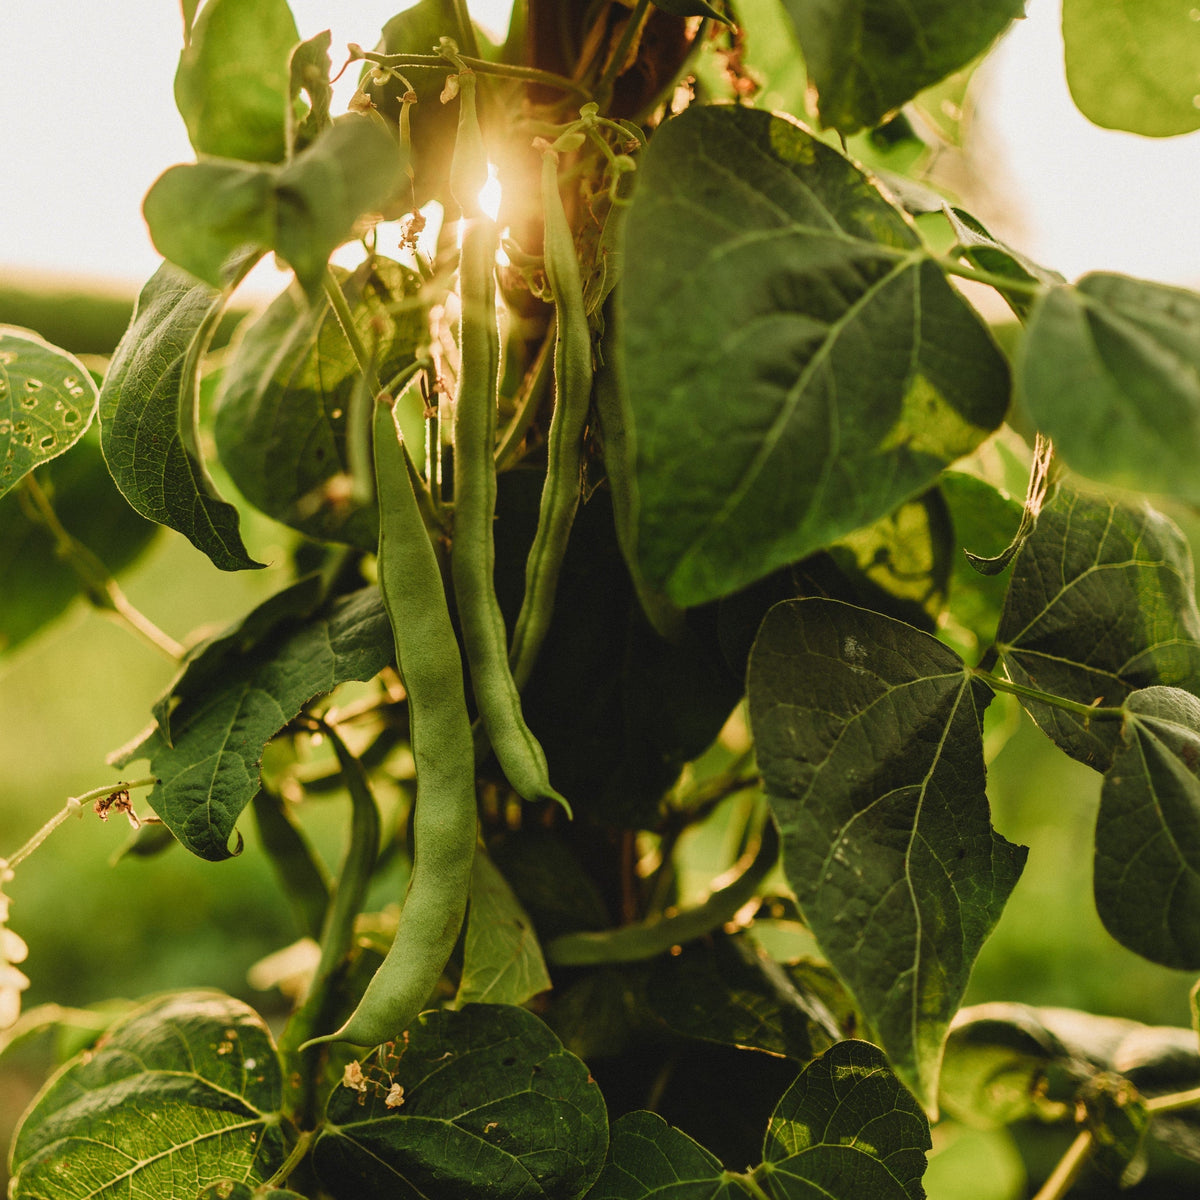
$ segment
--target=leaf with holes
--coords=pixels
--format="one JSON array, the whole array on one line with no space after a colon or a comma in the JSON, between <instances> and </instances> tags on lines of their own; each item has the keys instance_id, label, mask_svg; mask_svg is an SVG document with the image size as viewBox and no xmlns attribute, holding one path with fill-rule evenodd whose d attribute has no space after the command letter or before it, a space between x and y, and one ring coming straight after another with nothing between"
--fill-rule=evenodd
<instances>
[{"instance_id":1,"label":"leaf with holes","mask_svg":"<svg viewBox=\"0 0 1200 1200\"><path fill-rule=\"evenodd\" d=\"M198 399L202 358L226 304L230 288L218 291L165 262L142 289L130 326L114 354L98 398L102 448L112 477L131 506L143 516L181 532L219 568L232 571L263 566L248 555L240 536L238 511L219 496L202 458L198 428ZM243 258L233 270L236 279L251 265L253 258Z\"/></svg>"},{"instance_id":2,"label":"leaf with holes","mask_svg":"<svg viewBox=\"0 0 1200 1200\"><path fill-rule=\"evenodd\" d=\"M1200 692L1200 612L1196 605L1193 564L1187 542L1173 522L1144 503L1126 503L1061 487L1040 514L1037 527L1016 557L995 644L1012 681L1085 705L1119 707L1134 690L1160 684ZM1120 741L1120 723L1114 719L1088 718L1033 699L1023 701L1034 720L1068 755L1104 771Z\"/></svg>"},{"instance_id":3,"label":"leaf with holes","mask_svg":"<svg viewBox=\"0 0 1200 1200\"><path fill-rule=\"evenodd\" d=\"M0 326L0 496L4 495L35 467L63 453L82 437L92 420L97 401L97 390L86 368L71 354L22 329Z\"/></svg>"},{"instance_id":4,"label":"leaf with holes","mask_svg":"<svg viewBox=\"0 0 1200 1200\"><path fill-rule=\"evenodd\" d=\"M977 315L947 282L904 217L851 162L789 120L747 108L697 105L663 124L645 152L626 226L626 273L617 294L614 360L624 401L629 464L613 475L618 511L635 516L627 550L649 586L685 608L728 594L882 517L927 488L947 464L976 447L1005 417L1009 387L1007 366Z\"/></svg>"},{"instance_id":5,"label":"leaf with holes","mask_svg":"<svg viewBox=\"0 0 1200 1200\"><path fill-rule=\"evenodd\" d=\"M1023 867L1026 851L1002 839L989 824L981 723L990 695L950 648L899 621L836 601L809 599L780 603L767 614L752 651L748 675L749 710L767 793L783 835L785 873L818 943L879 1036L899 1076L933 1110L944 1037L983 942L992 930Z\"/></svg>"},{"instance_id":6,"label":"leaf with holes","mask_svg":"<svg viewBox=\"0 0 1200 1200\"><path fill-rule=\"evenodd\" d=\"M535 1015L516 1007L472 1004L459 1011L424 1012L382 1067L364 1068L362 1085L337 1087L330 1096L325 1123L312 1151L315 1171L336 1200L419 1200L423 1197L485 1194L492 1200L523 1200L538 1197L572 1200L583 1195L600 1170L608 1140L607 1112L599 1090L583 1062L564 1049L552 1032Z\"/></svg>"},{"instance_id":7,"label":"leaf with holes","mask_svg":"<svg viewBox=\"0 0 1200 1200\"><path fill-rule=\"evenodd\" d=\"M281 1066L270 1033L259 1015L239 1001L216 992L184 992L157 998L130 1013L105 1033L95 1047L60 1070L41 1091L16 1132L12 1152L11 1200L117 1200L131 1196L192 1197L211 1183L228 1177L244 1183L261 1183L279 1168L286 1154Z\"/></svg>"}]
</instances>

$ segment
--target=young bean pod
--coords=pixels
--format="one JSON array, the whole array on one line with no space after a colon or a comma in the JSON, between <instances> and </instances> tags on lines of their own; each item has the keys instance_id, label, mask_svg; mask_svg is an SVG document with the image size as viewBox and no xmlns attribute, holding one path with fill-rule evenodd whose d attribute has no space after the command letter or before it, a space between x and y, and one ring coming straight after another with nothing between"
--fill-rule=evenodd
<instances>
[{"instance_id":1,"label":"young bean pod","mask_svg":"<svg viewBox=\"0 0 1200 1200\"><path fill-rule=\"evenodd\" d=\"M544 245L545 270L554 296L556 319L555 371L555 402L548 437L548 463L534 542L527 558L525 593L514 632L510 660L518 686L523 686L529 677L550 624L558 579L580 496L583 440L588 416L593 373L591 338L584 303L583 286L572 234L558 186L557 154L549 149L544 154L541 187L545 224Z\"/></svg>"},{"instance_id":2,"label":"young bean pod","mask_svg":"<svg viewBox=\"0 0 1200 1200\"><path fill-rule=\"evenodd\" d=\"M496 500L495 453L500 345L495 306L494 269L498 238L495 222L478 212L478 190L487 177L487 159L475 108L474 74L464 71L459 80L460 120L450 184L465 215L459 263L460 317L460 368L454 414L454 533L451 557L452 576L472 684L482 724L508 782L527 800L552 799L571 809L550 784L546 759L542 747L524 720L518 688L509 665L507 632L495 591L493 526Z\"/></svg>"},{"instance_id":3,"label":"young bean pod","mask_svg":"<svg viewBox=\"0 0 1200 1200\"><path fill-rule=\"evenodd\" d=\"M398 435L391 407L380 402L375 410L374 433L376 485L380 508L378 569L382 593L395 637L397 662L408 696L412 751L416 767L417 789L413 822L413 869L393 944L349 1019L336 1033L308 1042L343 1041L370 1047L398 1037L420 1012L434 990L461 930L468 896L477 829L473 743L464 694L461 659L448 610L436 556L422 520L406 451Z\"/></svg>"}]
</instances>

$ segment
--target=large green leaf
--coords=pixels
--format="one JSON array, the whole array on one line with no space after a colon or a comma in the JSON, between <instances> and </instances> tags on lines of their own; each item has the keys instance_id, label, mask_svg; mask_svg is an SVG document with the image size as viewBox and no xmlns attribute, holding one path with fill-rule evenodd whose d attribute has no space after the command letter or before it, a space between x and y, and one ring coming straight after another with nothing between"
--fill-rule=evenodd
<instances>
[{"instance_id":1,"label":"large green leaf","mask_svg":"<svg viewBox=\"0 0 1200 1200\"><path fill-rule=\"evenodd\" d=\"M1126 701L1121 744L1105 777L1097 820L1094 885L1097 910L1107 930L1124 945L1152 961L1178 969L1200 970L1200 699L1177 688L1153 687L1132 693Z\"/></svg>"},{"instance_id":2,"label":"large green leaf","mask_svg":"<svg viewBox=\"0 0 1200 1200\"><path fill-rule=\"evenodd\" d=\"M625 277L618 291L615 357L628 412L631 473L615 472L635 493L617 500L636 514L635 545L630 548L647 583L684 607L725 595L881 517L926 488L949 462L974 448L1003 419L1008 399L1007 366L977 316L947 282L903 217L848 160L786 119L740 107L695 107L664 124L646 150L628 220Z\"/></svg>"},{"instance_id":3,"label":"large green leaf","mask_svg":"<svg viewBox=\"0 0 1200 1200\"><path fill-rule=\"evenodd\" d=\"M82 577L58 552L55 538L37 518L37 511L19 491L0 500L0 653L11 650L60 615L73 600L88 593ZM144 552L160 528L136 515L113 485L99 448L99 432L93 427L70 453L39 468L36 477L65 529L113 574L130 565Z\"/></svg>"},{"instance_id":4,"label":"large green leaf","mask_svg":"<svg viewBox=\"0 0 1200 1200\"><path fill-rule=\"evenodd\" d=\"M1200 60L1200 27L1195 8L1181 0L1140 0L1136 3L1113 3L1109 0L1063 0L1062 19L1067 81L1076 104L1086 117L1098 125L1150 136L1168 136L1200 129L1200 109L1195 102L1197 91L1197 64Z\"/></svg>"},{"instance_id":5,"label":"large green leaf","mask_svg":"<svg viewBox=\"0 0 1200 1200\"><path fill-rule=\"evenodd\" d=\"M262 162L278 162L286 151L285 132L289 94L289 53L300 38L287 0L207 0L189 34L175 77L175 98L196 154Z\"/></svg>"},{"instance_id":6,"label":"large green leaf","mask_svg":"<svg viewBox=\"0 0 1200 1200\"><path fill-rule=\"evenodd\" d=\"M192 992L160 996L123 1018L89 1051L64 1067L48 1082L21 1123L12 1150L11 1200L125 1200L129 1197L190 1197L213 1181L227 1178L256 1183L265 1180L281 1165L286 1151L282 1122L282 1070L270 1033L261 1018L244 1004L220 993Z\"/></svg>"},{"instance_id":7,"label":"large green leaf","mask_svg":"<svg viewBox=\"0 0 1200 1200\"><path fill-rule=\"evenodd\" d=\"M220 284L225 260L245 246L274 251L293 268L304 289L313 296L320 288L330 253L352 236L359 217L379 211L406 180L401 155L388 132L366 116L348 115L332 123L300 154L283 166L249 164L223 158L172 166L157 179L146 196L142 209L155 245L165 258L212 285Z\"/></svg>"},{"instance_id":8,"label":"large green leaf","mask_svg":"<svg viewBox=\"0 0 1200 1200\"><path fill-rule=\"evenodd\" d=\"M242 545L237 509L220 498L204 464L199 444L198 406L201 360L229 293L211 288L165 262L143 288L130 326L114 354L98 398L102 449L113 479L132 507L143 516L181 532L219 568L229 570L259 567Z\"/></svg>"},{"instance_id":9,"label":"large green leaf","mask_svg":"<svg viewBox=\"0 0 1200 1200\"><path fill-rule=\"evenodd\" d=\"M29 331L0 325L0 464L0 498L33 468L63 453L78 441L89 426L96 407L97 389L89 373L73 355L52 345Z\"/></svg>"},{"instance_id":10,"label":"large green leaf","mask_svg":"<svg viewBox=\"0 0 1200 1200\"><path fill-rule=\"evenodd\" d=\"M997 835L988 821L981 719L991 693L973 680L959 657L935 639L888 617L831 600L811 599L781 603L768 613L752 652L748 676L749 705L760 767L784 840L784 869L813 934L884 1044L899 1076L933 1109L943 1040L966 986L973 962L1021 872L1026 852Z\"/></svg>"},{"instance_id":11,"label":"large green leaf","mask_svg":"<svg viewBox=\"0 0 1200 1200\"><path fill-rule=\"evenodd\" d=\"M1085 705L1120 706L1131 691L1155 684L1200 691L1200 614L1195 601L1193 564L1185 538L1170 520L1144 503L1126 504L1062 487L1043 509L1036 529L1016 558L997 635L1000 657L1012 681ZM1068 754L1103 771L1120 741L1118 720L1092 719L1030 699L1025 706L1042 729Z\"/></svg>"},{"instance_id":12,"label":"large green leaf","mask_svg":"<svg viewBox=\"0 0 1200 1200\"><path fill-rule=\"evenodd\" d=\"M607 1162L586 1200L734 1200L748 1195L748 1190L730 1173L725 1171L717 1158L687 1135L654 1113L638 1110L623 1115L613 1124Z\"/></svg>"},{"instance_id":13,"label":"large green leaf","mask_svg":"<svg viewBox=\"0 0 1200 1200\"><path fill-rule=\"evenodd\" d=\"M326 296L311 304L289 288L244 333L221 380L214 434L220 459L243 494L261 511L317 539L349 542L365 549L374 549L378 535L374 504L360 501L351 480L348 427L354 392L361 379L358 363ZM385 383L412 360L425 330L420 309L404 305L420 287L417 276L390 260L378 260L342 280L362 344L373 347L379 377Z\"/></svg>"},{"instance_id":14,"label":"large green leaf","mask_svg":"<svg viewBox=\"0 0 1200 1200\"><path fill-rule=\"evenodd\" d=\"M980 55L1014 19L1024 14L1024 0L976 0L968 5L955 0L783 0L794 23L818 95L821 124L849 133L878 124L886 114Z\"/></svg>"},{"instance_id":15,"label":"large green leaf","mask_svg":"<svg viewBox=\"0 0 1200 1200\"><path fill-rule=\"evenodd\" d=\"M769 1125L764 1146L764 1162L755 1175L776 1200L803 1200L833 1197L860 1200L924 1200L921 1181L931 1143L928 1123L918 1104L893 1073L884 1054L869 1042L841 1041L807 1067L778 1103Z\"/></svg>"},{"instance_id":16,"label":"large green leaf","mask_svg":"<svg viewBox=\"0 0 1200 1200\"><path fill-rule=\"evenodd\" d=\"M194 690L181 681L184 696L170 716L171 745L158 727L118 760L117 766L147 756L159 782L147 799L175 835L192 852L213 862L228 858L237 819L259 787L259 763L266 743L312 699L349 680L369 680L391 660L394 640L377 588L366 588L334 602L324 613L299 625L270 623L269 632L253 644L239 646L240 653L227 654L233 643L224 647L226 670L209 673L199 658L205 685ZM234 852L241 850L240 833Z\"/></svg>"},{"instance_id":17,"label":"large green leaf","mask_svg":"<svg viewBox=\"0 0 1200 1200\"><path fill-rule=\"evenodd\" d=\"M1074 287L1053 287L1035 305L1018 355L1017 388L1034 421L1052 440L1065 461L1085 475L1126 488L1167 492L1197 503L1200 497L1200 343L1200 294L1114 274L1089 274Z\"/></svg>"},{"instance_id":18,"label":"large green leaf","mask_svg":"<svg viewBox=\"0 0 1200 1200\"><path fill-rule=\"evenodd\" d=\"M478 849L473 860L462 972L456 1002L459 1006L474 1002L521 1005L552 986L537 935L531 921L505 878L484 850Z\"/></svg>"},{"instance_id":19,"label":"large green leaf","mask_svg":"<svg viewBox=\"0 0 1200 1200\"><path fill-rule=\"evenodd\" d=\"M461 1200L476 1196L497 1200L570 1200L584 1194L601 1168L608 1139L607 1115L603 1099L583 1062L566 1051L541 1020L521 1008L471 1004L460 1011L428 1011L409 1029L408 1038L378 1067L364 1067L366 1088L337 1087L330 1097L325 1125L313 1149L313 1163L324 1185L337 1200Z\"/></svg>"}]
</instances>

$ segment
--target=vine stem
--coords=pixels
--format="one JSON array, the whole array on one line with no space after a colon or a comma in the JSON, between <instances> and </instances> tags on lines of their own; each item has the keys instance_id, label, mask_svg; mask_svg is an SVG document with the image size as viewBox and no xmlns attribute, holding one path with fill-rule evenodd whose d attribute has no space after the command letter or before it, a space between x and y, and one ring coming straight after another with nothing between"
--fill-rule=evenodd
<instances>
[{"instance_id":1,"label":"vine stem","mask_svg":"<svg viewBox=\"0 0 1200 1200\"><path fill-rule=\"evenodd\" d=\"M1145 1099L1145 1106L1148 1113L1155 1114L1170 1112L1200 1106L1200 1088L1195 1088L1184 1091Z\"/></svg>"},{"instance_id":2,"label":"vine stem","mask_svg":"<svg viewBox=\"0 0 1200 1200\"><path fill-rule=\"evenodd\" d=\"M46 528L54 539L56 554L73 569L82 582L89 598L96 607L109 611L119 618L134 632L155 649L178 663L185 655L184 648L131 603L106 567L92 552L65 529L44 489L31 472L23 481L24 494L34 508L33 517Z\"/></svg>"},{"instance_id":3,"label":"vine stem","mask_svg":"<svg viewBox=\"0 0 1200 1200\"><path fill-rule=\"evenodd\" d=\"M1056 707L1087 719L1121 719L1124 715L1123 707L1088 705L1023 685L1017 683L980 668L974 668L971 673L995 690Z\"/></svg>"},{"instance_id":4,"label":"vine stem","mask_svg":"<svg viewBox=\"0 0 1200 1200\"><path fill-rule=\"evenodd\" d=\"M1089 1130L1082 1130L1076 1137L1051 1174L1036 1194L1033 1200L1061 1200L1075 1182L1091 1154L1095 1143L1092 1134Z\"/></svg>"},{"instance_id":5,"label":"vine stem","mask_svg":"<svg viewBox=\"0 0 1200 1200\"><path fill-rule=\"evenodd\" d=\"M443 55L396 54L390 55L364 50L360 46L350 61L367 61L379 66L398 71L407 68L452 69L455 64L467 67L481 74L541 84L590 99L592 94L578 82L567 77L537 68L494 62L467 54L457 54L452 65Z\"/></svg>"},{"instance_id":6,"label":"vine stem","mask_svg":"<svg viewBox=\"0 0 1200 1200\"><path fill-rule=\"evenodd\" d=\"M307 1155L311 1144L320 1129L311 1129L300 1132L296 1143L281 1166L267 1182L265 1186L282 1187L286 1185L288 1179Z\"/></svg>"},{"instance_id":7,"label":"vine stem","mask_svg":"<svg viewBox=\"0 0 1200 1200\"><path fill-rule=\"evenodd\" d=\"M81 813L83 805L89 801L102 798L117 792L156 785L160 781L155 777L148 777L137 780L106 785L92 789L76 797L70 797L62 809L53 816L23 845L9 858L0 860L0 866L11 870L15 868L44 842L50 834L71 816Z\"/></svg>"}]
</instances>

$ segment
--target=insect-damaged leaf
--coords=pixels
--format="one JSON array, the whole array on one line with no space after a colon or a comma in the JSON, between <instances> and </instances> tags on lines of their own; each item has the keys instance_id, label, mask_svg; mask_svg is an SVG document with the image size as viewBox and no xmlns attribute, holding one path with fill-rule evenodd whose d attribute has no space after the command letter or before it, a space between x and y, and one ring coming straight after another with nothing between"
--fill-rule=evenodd
<instances>
[{"instance_id":1,"label":"insect-damaged leaf","mask_svg":"<svg viewBox=\"0 0 1200 1200\"><path fill-rule=\"evenodd\" d=\"M770 1119L764 1147L764 1162L755 1176L779 1200L817 1200L821 1197L853 1197L857 1200L923 1200L925 1193L921 1183L931 1142L928 1121L917 1102L896 1077L881 1050L867 1042L850 1040L838 1043L809 1065L783 1096Z\"/></svg>"},{"instance_id":2,"label":"insect-damaged leaf","mask_svg":"<svg viewBox=\"0 0 1200 1200\"><path fill-rule=\"evenodd\" d=\"M98 398L102 449L112 477L131 506L143 516L181 532L220 569L233 570L263 566L249 557L240 537L238 510L220 498L204 464L199 446L198 409L201 361L228 298L228 289L220 292L165 262L143 288L130 326L114 354ZM242 258L233 270L236 278L251 264L254 258Z\"/></svg>"},{"instance_id":3,"label":"insect-damaged leaf","mask_svg":"<svg viewBox=\"0 0 1200 1200\"><path fill-rule=\"evenodd\" d=\"M86 368L73 356L25 330L0 325L0 498L32 469L69 449L87 430L96 407L97 390Z\"/></svg>"},{"instance_id":4,"label":"insect-damaged leaf","mask_svg":"<svg viewBox=\"0 0 1200 1200\"><path fill-rule=\"evenodd\" d=\"M349 1080L331 1093L324 1127L313 1149L313 1163L326 1189L338 1200L420 1200L424 1197L484 1194L495 1200L553 1197L570 1200L583 1195L600 1170L608 1137L607 1115L602 1095L583 1062L564 1049L552 1032L533 1013L511 1006L472 1004L459 1011L424 1012L382 1067L364 1066L362 1084L356 1088Z\"/></svg>"},{"instance_id":5,"label":"insect-damaged leaf","mask_svg":"<svg viewBox=\"0 0 1200 1200\"><path fill-rule=\"evenodd\" d=\"M259 764L265 744L312 699L349 680L369 680L392 660L393 639L377 588L366 588L335 601L323 614L302 623L272 626L266 636L227 659L225 671L210 674L202 656L196 660L204 673L204 686L192 690L185 674L179 683L187 694L170 715L171 746L159 728L117 760L117 766L147 756L159 782L147 799L182 844L199 856L216 862L228 857L237 819L259 787Z\"/></svg>"},{"instance_id":6,"label":"insect-damaged leaf","mask_svg":"<svg viewBox=\"0 0 1200 1200\"><path fill-rule=\"evenodd\" d=\"M647 583L685 608L727 594L881 517L927 487L949 462L974 448L1003 418L1008 402L1007 366L978 317L932 263L907 221L848 160L786 119L746 108L692 107L660 127L645 154L627 223L625 278L617 293L615 361L624 398L631 471L613 473L634 495L615 500L635 514L631 553Z\"/></svg>"},{"instance_id":7,"label":"insect-damaged leaf","mask_svg":"<svg viewBox=\"0 0 1200 1200\"><path fill-rule=\"evenodd\" d=\"M94 1049L69 1063L48 1082L23 1120L13 1144L11 1198L18 1200L52 1196L57 1200L116 1200L134 1195L189 1197L216 1180L232 1177L241 1182L262 1183L282 1164L286 1151L282 1125L282 1069L269 1032L262 1019L242 1002L215 992L193 992L162 996L133 1011L107 1032Z\"/></svg>"},{"instance_id":8,"label":"insect-damaged leaf","mask_svg":"<svg viewBox=\"0 0 1200 1200\"><path fill-rule=\"evenodd\" d=\"M1122 487L1165 492L1193 502L1200 501L1200 313L1200 294L1115 274L1089 274L1075 286L1053 287L1034 306L1018 355L1017 388L1036 423L1052 440L1065 461L1084 475Z\"/></svg>"},{"instance_id":9,"label":"insect-damaged leaf","mask_svg":"<svg viewBox=\"0 0 1200 1200\"><path fill-rule=\"evenodd\" d=\"M1200 969L1200 699L1178 688L1152 687L1132 693L1126 701L1121 741L1105 777L1097 820L1094 885L1097 910L1107 930L1122 944L1146 958L1169 967L1192 970Z\"/></svg>"},{"instance_id":10,"label":"insect-damaged leaf","mask_svg":"<svg viewBox=\"0 0 1200 1200\"><path fill-rule=\"evenodd\" d=\"M750 715L765 785L783 835L785 872L818 943L879 1035L899 1076L933 1109L944 1035L966 987L971 967L1021 872L1026 852L1003 839L990 826L982 742L982 716L991 693L973 680L959 656L933 638L893 619L835 601L808 599L779 603L766 617L752 652L748 675Z\"/></svg>"},{"instance_id":11,"label":"insect-damaged leaf","mask_svg":"<svg viewBox=\"0 0 1200 1200\"><path fill-rule=\"evenodd\" d=\"M842 0L834 5L822 0L784 0L784 6L794 22L812 80L818 90L821 125L847 133L878 124L886 114L981 54L1013 19L1023 15L1025 0L978 0L966 5L953 0Z\"/></svg>"},{"instance_id":12,"label":"insect-damaged leaf","mask_svg":"<svg viewBox=\"0 0 1200 1200\"><path fill-rule=\"evenodd\" d=\"M1200 691L1200 614L1195 601L1193 564L1186 540L1173 522L1144 503L1127 504L1061 487L1039 516L1037 527L1016 558L997 635L1000 658L1013 681L1081 704L1117 707L1135 690L1157 684ZM1068 755L1104 771L1119 741L1119 721L1085 717L1029 699L1024 704L1037 723Z\"/></svg>"}]
</instances>

